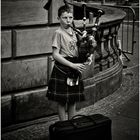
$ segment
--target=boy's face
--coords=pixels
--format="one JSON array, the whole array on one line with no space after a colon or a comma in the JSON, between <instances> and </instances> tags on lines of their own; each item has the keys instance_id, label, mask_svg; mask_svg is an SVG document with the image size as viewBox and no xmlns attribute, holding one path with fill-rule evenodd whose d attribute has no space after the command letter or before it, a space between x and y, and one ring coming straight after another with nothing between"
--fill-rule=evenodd
<instances>
[{"instance_id":1,"label":"boy's face","mask_svg":"<svg viewBox=\"0 0 140 140\"><path fill-rule=\"evenodd\" d=\"M63 12L59 18L58 18L60 22L60 25L66 29L69 28L69 25L72 24L73 18L73 14L72 13L64 12L64 14Z\"/></svg>"}]
</instances>

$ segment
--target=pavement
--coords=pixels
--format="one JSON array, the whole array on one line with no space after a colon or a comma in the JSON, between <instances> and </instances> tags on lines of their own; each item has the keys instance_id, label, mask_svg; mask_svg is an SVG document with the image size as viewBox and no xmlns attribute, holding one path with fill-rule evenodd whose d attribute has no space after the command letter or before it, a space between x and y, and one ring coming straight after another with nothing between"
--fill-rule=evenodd
<instances>
[{"instance_id":1,"label":"pavement","mask_svg":"<svg viewBox=\"0 0 140 140\"><path fill-rule=\"evenodd\" d=\"M83 114L88 115L95 114L99 113L109 117L112 121L112 140L138 140L139 138L139 33L138 28L137 26L135 35L136 42L134 50L134 55L129 55L129 57L131 61L127 61L123 55L123 64L128 67L124 69L123 70L123 79L121 87L116 91L112 94L101 100L100 100L93 105L83 108L77 111L77 114ZM59 116L55 115L49 118L45 118L40 120L39 123L35 123L34 125L30 125L26 127L15 130L2 134L2 140L48 140L48 129L50 125L51 124L58 120L58 117Z\"/></svg>"}]
</instances>

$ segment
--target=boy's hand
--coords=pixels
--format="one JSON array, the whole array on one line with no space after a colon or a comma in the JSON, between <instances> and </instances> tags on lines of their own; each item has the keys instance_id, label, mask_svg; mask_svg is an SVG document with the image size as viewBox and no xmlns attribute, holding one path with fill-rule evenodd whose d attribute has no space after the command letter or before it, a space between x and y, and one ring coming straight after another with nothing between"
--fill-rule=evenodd
<instances>
[{"instance_id":1,"label":"boy's hand","mask_svg":"<svg viewBox=\"0 0 140 140\"><path fill-rule=\"evenodd\" d=\"M87 59L87 61L83 64L87 65L91 65L92 61L93 63L92 55L90 55Z\"/></svg>"},{"instance_id":2,"label":"boy's hand","mask_svg":"<svg viewBox=\"0 0 140 140\"><path fill-rule=\"evenodd\" d=\"M78 34L77 33L79 40L81 40L87 36L87 31L84 30L82 33L82 35ZM78 28L77 30L80 32L81 32Z\"/></svg>"},{"instance_id":3,"label":"boy's hand","mask_svg":"<svg viewBox=\"0 0 140 140\"><path fill-rule=\"evenodd\" d=\"M87 35L87 31L85 30L81 33L83 33L82 38L86 37Z\"/></svg>"},{"instance_id":4,"label":"boy's hand","mask_svg":"<svg viewBox=\"0 0 140 140\"><path fill-rule=\"evenodd\" d=\"M81 73L86 69L85 64L79 63L74 63L72 68L77 70Z\"/></svg>"}]
</instances>

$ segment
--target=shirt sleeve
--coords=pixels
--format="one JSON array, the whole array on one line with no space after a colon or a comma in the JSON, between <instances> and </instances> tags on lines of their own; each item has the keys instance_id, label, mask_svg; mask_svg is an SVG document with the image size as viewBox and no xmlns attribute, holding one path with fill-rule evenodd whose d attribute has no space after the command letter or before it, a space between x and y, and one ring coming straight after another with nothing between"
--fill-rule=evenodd
<instances>
[{"instance_id":1,"label":"shirt sleeve","mask_svg":"<svg viewBox=\"0 0 140 140\"><path fill-rule=\"evenodd\" d=\"M60 49L60 39L61 37L59 32L55 32L52 39L52 47L56 47L56 48Z\"/></svg>"}]
</instances>

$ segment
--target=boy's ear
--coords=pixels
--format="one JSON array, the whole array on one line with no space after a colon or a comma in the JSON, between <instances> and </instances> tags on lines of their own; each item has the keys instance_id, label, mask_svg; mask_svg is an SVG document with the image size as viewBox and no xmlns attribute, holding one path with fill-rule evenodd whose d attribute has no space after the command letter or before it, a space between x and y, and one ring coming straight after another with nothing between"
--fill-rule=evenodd
<instances>
[{"instance_id":1,"label":"boy's ear","mask_svg":"<svg viewBox=\"0 0 140 140\"><path fill-rule=\"evenodd\" d=\"M60 18L61 17L57 17L58 21Z\"/></svg>"}]
</instances>

